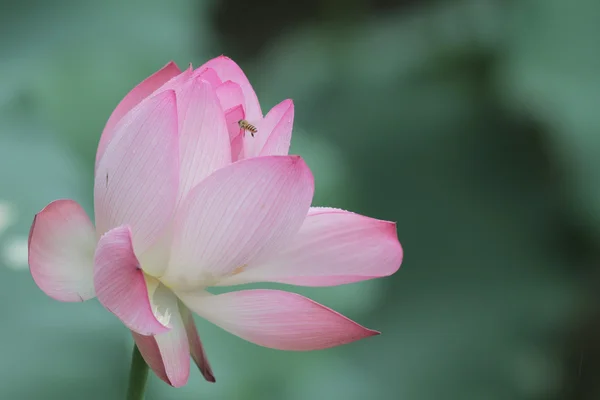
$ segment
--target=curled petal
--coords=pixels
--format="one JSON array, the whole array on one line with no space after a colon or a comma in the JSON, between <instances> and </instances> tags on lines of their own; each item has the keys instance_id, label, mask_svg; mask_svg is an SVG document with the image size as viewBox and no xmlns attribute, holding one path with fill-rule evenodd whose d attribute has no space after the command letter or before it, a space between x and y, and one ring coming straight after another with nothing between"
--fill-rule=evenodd
<instances>
[{"instance_id":1,"label":"curled petal","mask_svg":"<svg viewBox=\"0 0 600 400\"><path fill-rule=\"evenodd\" d=\"M181 300L191 309L199 315L225 330L246 340L262 346L281 350L304 351L328 348L352 342L360 339L379 334L379 332L368 329L330 309L298 294L275 290L244 290L217 295L212 295L205 293L177 293Z\"/></svg>"},{"instance_id":2,"label":"curled petal","mask_svg":"<svg viewBox=\"0 0 600 400\"><path fill-rule=\"evenodd\" d=\"M94 251L96 246L96 236L94 227L89 218L81 206L73 200L57 200L48 205L36 215L30 230L28 245L28 255L31 274L37 285L49 296L57 300L68 302L83 301L94 297L93 274Z\"/></svg>"},{"instance_id":3,"label":"curled petal","mask_svg":"<svg viewBox=\"0 0 600 400\"><path fill-rule=\"evenodd\" d=\"M143 100L149 96L172 78L180 74L181 72L177 65L172 61L140 83L129 92L121 101L117 106L109 118L103 131L98 147L96 158L96 166L97 166L108 144L114 135L114 129L117 124L126 114Z\"/></svg>"},{"instance_id":4,"label":"curled petal","mask_svg":"<svg viewBox=\"0 0 600 400\"><path fill-rule=\"evenodd\" d=\"M241 88L244 95L244 107L247 119L257 121L262 118L262 112L256 94L246 76L240 67L232 60L224 56L219 56L209 61L198 69L210 68L216 71L218 75L223 82L230 81L237 83Z\"/></svg>"},{"instance_id":5,"label":"curled petal","mask_svg":"<svg viewBox=\"0 0 600 400\"><path fill-rule=\"evenodd\" d=\"M314 188L312 173L302 159L296 156L270 156L243 160L216 171L192 190L179 210L175 220L171 259L165 275L160 279L172 288L196 288L200 286L210 286L225 276L238 273L269 256L286 243L299 229L311 204Z\"/></svg>"},{"instance_id":6,"label":"curled petal","mask_svg":"<svg viewBox=\"0 0 600 400\"><path fill-rule=\"evenodd\" d=\"M172 310L171 319L171 324L172 328L169 332L151 336L141 335L133 331L132 332L135 341L144 359L158 377L170 385L176 387L184 386L188 380L190 368L190 350L185 327L180 313L178 309L177 299L172 292L171 292L162 285L158 287L157 292L162 296L162 304L166 307Z\"/></svg>"},{"instance_id":7,"label":"curled petal","mask_svg":"<svg viewBox=\"0 0 600 400\"><path fill-rule=\"evenodd\" d=\"M113 229L102 236L98 243L94 259L94 283L98 299L102 305L114 314L132 331L145 335L152 335L167 332L170 312L169 310L160 310L157 304L153 306L149 289L155 290L156 286L149 288L143 272L133 251L130 227L122 226ZM162 315L157 318L157 314L161 311L163 311Z\"/></svg>"},{"instance_id":8,"label":"curled petal","mask_svg":"<svg viewBox=\"0 0 600 400\"><path fill-rule=\"evenodd\" d=\"M328 208L312 208L296 236L275 256L261 265L221 281L219 285L228 285L252 282L276 282L306 286L330 286L349 283L391 275L398 270L402 262L403 252L397 236L395 223L378 220L343 210Z\"/></svg>"},{"instance_id":9,"label":"curled petal","mask_svg":"<svg viewBox=\"0 0 600 400\"><path fill-rule=\"evenodd\" d=\"M134 245L137 254L141 254L151 246L161 235L172 218L178 194L179 178L179 153L178 126L175 95L174 91L168 90L144 101L122 119L116 127L117 132L107 148L97 169L94 190L94 201L97 233L100 235L115 227L126 224L132 226Z\"/></svg>"}]
</instances>

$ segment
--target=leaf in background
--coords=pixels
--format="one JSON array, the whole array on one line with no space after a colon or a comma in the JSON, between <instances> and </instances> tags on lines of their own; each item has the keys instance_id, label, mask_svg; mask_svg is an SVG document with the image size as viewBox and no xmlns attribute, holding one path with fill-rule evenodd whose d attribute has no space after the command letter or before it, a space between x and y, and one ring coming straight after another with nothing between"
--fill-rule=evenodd
<instances>
[{"instance_id":1,"label":"leaf in background","mask_svg":"<svg viewBox=\"0 0 600 400\"><path fill-rule=\"evenodd\" d=\"M28 232L34 215L49 202L58 198L71 197L84 204L89 212L90 201L81 193L83 178L67 152L56 144L51 133L32 122L11 121L7 115L3 115L0 131L0 198L12 221L0 236L0 302L3 306L3 318L5 322L0 332L1 351L3 356L0 360L0 397L9 399L58 398L68 400L117 398L125 390L128 352L126 345L126 333L115 319L94 301L78 304L61 303L51 299L38 289L28 272L26 246ZM13 261L25 262L19 265L6 265ZM21 241L25 246L8 247ZM6 252L12 252L12 257L7 257Z\"/></svg>"},{"instance_id":2,"label":"leaf in background","mask_svg":"<svg viewBox=\"0 0 600 400\"><path fill-rule=\"evenodd\" d=\"M381 336L347 347L323 357L323 368L301 369L299 381L285 386L300 399L323 393L343 393L346 399L363 399L366 393L376 399L410 398L415 399L518 399L547 398L558 393L559 355L552 333L567 325L578 301L576 282L566 273L573 264L566 249L553 246L554 228L559 217L560 191L547 172L545 155L530 126L498 105L493 89L495 64L509 29L509 7L502 3L464 1L423 6L412 13L396 14L347 28L347 42L340 41L340 33L310 27L285 39L262 59L258 87L268 98L293 97L298 124L309 134L315 132L340 154L353 181L348 186L360 188L345 203L358 212L398 222L399 236L406 252L403 266L395 276L379 283L377 297L362 310L371 309L362 322L384 332ZM337 376L330 357L339 357L347 368ZM353 287L360 302L360 283ZM323 171L315 166L315 177Z\"/></svg>"},{"instance_id":3,"label":"leaf in background","mask_svg":"<svg viewBox=\"0 0 600 400\"><path fill-rule=\"evenodd\" d=\"M600 53L598 49L600 3L595 1L566 2L558 0L529 0L514 3L511 35L506 47L504 62L499 70L498 87L509 107L521 114L532 114L548 131L552 146L552 153L560 161L564 174L564 194L571 202L571 211L580 224L591 226L599 235L600 229L600 175L600 115L597 108L600 103Z\"/></svg>"}]
</instances>

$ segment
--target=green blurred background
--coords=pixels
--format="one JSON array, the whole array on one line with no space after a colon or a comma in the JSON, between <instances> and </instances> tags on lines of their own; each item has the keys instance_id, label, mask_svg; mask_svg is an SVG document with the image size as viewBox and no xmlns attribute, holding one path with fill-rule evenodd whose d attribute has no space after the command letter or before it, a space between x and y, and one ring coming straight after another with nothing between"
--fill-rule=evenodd
<instances>
[{"instance_id":1,"label":"green blurred background","mask_svg":"<svg viewBox=\"0 0 600 400\"><path fill-rule=\"evenodd\" d=\"M600 3L596 0L306 0L302 2L229 0L218 1L186 0L158 1L0 0L0 309L0 399L120 399L125 392L132 339L125 328L94 300L83 304L57 303L38 290L26 269L26 236L34 214L53 199L71 197L92 211L92 179L95 150L102 127L115 105L133 86L173 58L181 66L225 54L236 60L249 75L265 111L285 98L294 98L297 113L291 152L304 156L316 176L316 204L340 207L396 222L406 256L401 270L391 278L331 288L290 288L336 309L384 334L339 348L309 353L282 352L254 346L198 319L198 325L218 382L206 383L194 369L188 386L174 390L152 375L147 399L302 400L308 399L461 400L600 399Z\"/></svg>"}]
</instances>

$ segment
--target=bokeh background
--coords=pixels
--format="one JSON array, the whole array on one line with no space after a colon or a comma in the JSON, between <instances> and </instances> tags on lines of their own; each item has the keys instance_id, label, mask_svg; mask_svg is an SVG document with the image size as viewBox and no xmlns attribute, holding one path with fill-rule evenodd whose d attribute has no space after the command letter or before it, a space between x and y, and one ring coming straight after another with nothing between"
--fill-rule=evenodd
<instances>
[{"instance_id":1,"label":"bokeh background","mask_svg":"<svg viewBox=\"0 0 600 400\"><path fill-rule=\"evenodd\" d=\"M71 196L91 211L94 155L101 130L112 109L130 88L173 58L181 67L226 53L246 70L265 110L286 98L294 98L296 113L292 152L304 156L316 176L316 204L340 207L396 222L405 253L404 265L394 277L333 288L290 288L336 309L384 334L339 348L309 353L280 352L252 345L198 319L198 325L217 378L217 384L208 384L195 372L186 387L174 390L151 375L147 399L299 400L316 399L497 400L600 399L600 2L593 0L305 0L301 2L269 0L178 0L164 1L0 0L0 399L106 400L124 398L132 341L126 329L94 300L81 304L62 304L49 299L35 286L27 270L26 238L34 213L52 200Z\"/></svg>"}]
</instances>

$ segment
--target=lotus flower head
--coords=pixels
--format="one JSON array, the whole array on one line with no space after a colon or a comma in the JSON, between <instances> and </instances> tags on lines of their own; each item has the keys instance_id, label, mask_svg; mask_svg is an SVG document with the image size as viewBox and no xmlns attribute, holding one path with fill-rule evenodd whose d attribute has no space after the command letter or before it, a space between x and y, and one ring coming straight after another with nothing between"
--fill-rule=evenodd
<instances>
[{"instance_id":1,"label":"lotus flower head","mask_svg":"<svg viewBox=\"0 0 600 400\"><path fill-rule=\"evenodd\" d=\"M130 330L145 360L159 377L173 386L183 386L188 380L191 356L207 380L215 381L192 317L191 311L229 332L259 345L277 349L301 351L328 348L378 334L319 304L295 293L277 290L239 290L213 296L205 288L257 282L275 282L306 286L331 286L391 275L401 266L402 254L394 223L377 220L339 209L311 208L314 188L313 175L301 157L288 155L295 107L290 99L280 103L263 116L257 97L242 70L231 60L221 55L198 68L182 71L171 62L130 91L113 111L101 135L95 165L94 222L74 200L63 199L52 202L35 216L29 236L29 267L36 284L51 298L72 303L96 298Z\"/></svg>"}]
</instances>

